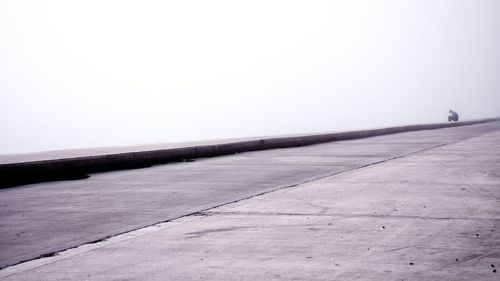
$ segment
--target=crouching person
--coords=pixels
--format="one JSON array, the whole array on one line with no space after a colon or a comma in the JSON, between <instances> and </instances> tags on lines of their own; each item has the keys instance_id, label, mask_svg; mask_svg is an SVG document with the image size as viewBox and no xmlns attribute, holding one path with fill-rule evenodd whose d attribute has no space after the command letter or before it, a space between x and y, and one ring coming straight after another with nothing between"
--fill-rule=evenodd
<instances>
[{"instance_id":1,"label":"crouching person","mask_svg":"<svg viewBox=\"0 0 500 281\"><path fill-rule=\"evenodd\" d=\"M449 112L448 120L449 122L453 121L457 121L459 120L459 116L458 113L457 113L454 111L450 109Z\"/></svg>"}]
</instances>

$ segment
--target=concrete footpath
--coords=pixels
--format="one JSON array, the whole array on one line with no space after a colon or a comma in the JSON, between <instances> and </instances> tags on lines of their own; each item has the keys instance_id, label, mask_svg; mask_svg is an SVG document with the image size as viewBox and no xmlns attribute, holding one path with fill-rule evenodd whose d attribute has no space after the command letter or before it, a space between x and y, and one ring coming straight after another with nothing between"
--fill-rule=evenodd
<instances>
[{"instance_id":1,"label":"concrete footpath","mask_svg":"<svg viewBox=\"0 0 500 281\"><path fill-rule=\"evenodd\" d=\"M266 179L259 167L286 177L278 171L293 167L291 183L260 189L267 193L257 196L256 189L218 200L234 202L112 237L97 243L83 245L51 256L0 269L1 280L499 280L500 254L500 126L499 122L487 124L409 133L306 147L253 153L204 160L184 165L199 164L206 160L210 165L237 166L239 181L255 178ZM6 189L0 198L13 195L34 197L29 193L51 183L29 187ZM64 183L59 183L57 194L71 195ZM101 201L99 194L87 194L87 200ZM305 166L322 171L317 173L302 173ZM183 173L184 177L193 179L204 175ZM166 207L157 209L159 218L162 212L170 213ZM165 173L172 166L166 165L159 170ZM237 176L233 172L217 176ZM11 204L3 200L0 206Z\"/></svg>"},{"instance_id":2,"label":"concrete footpath","mask_svg":"<svg viewBox=\"0 0 500 281\"><path fill-rule=\"evenodd\" d=\"M173 219L270 191L292 186L338 173L384 161L495 131L500 129L500 121L482 124L396 134L355 140L334 142L303 147L242 153L221 157L197 159L193 162L182 162L139 169L93 174L88 179L34 184L0 190L0 268L49 255L88 243L94 243L112 236Z\"/></svg>"}]
</instances>

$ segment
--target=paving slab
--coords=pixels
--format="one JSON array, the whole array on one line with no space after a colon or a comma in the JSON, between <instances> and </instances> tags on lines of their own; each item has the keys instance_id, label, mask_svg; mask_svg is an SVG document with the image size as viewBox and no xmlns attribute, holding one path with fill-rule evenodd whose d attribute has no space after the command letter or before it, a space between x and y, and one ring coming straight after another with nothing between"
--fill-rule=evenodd
<instances>
[{"instance_id":1,"label":"paving slab","mask_svg":"<svg viewBox=\"0 0 500 281\"><path fill-rule=\"evenodd\" d=\"M335 175L210 209L199 213L113 237L109 240L72 249L55 256L36 260L0 270L2 280L499 280L500 252L500 130L449 143L367 166L343 171Z\"/></svg>"},{"instance_id":2,"label":"paving slab","mask_svg":"<svg viewBox=\"0 0 500 281\"><path fill-rule=\"evenodd\" d=\"M243 153L229 156L203 159L191 162L160 165L149 168L107 173L93 174L89 179L36 184L0 190L0 266L4 267L110 237L133 230L156 224L271 191L294 186L317 179L396 159L430 149L442 154L422 161L426 165L434 164L437 170L443 171L440 157L452 159L458 164L467 163L477 152L485 159L492 157L494 163L498 160L492 150L477 150L457 149L457 153L440 152L436 147L460 146L465 140L478 142L479 146L484 142L476 137L500 131L500 121L478 125L405 133L355 140L329 143L304 147ZM353 186L368 205L378 203L376 195L380 192L360 183L360 187ZM424 169L416 169L413 174L424 173L430 184L442 174L435 175ZM398 168L396 173L404 173L397 178L400 185L410 180L404 177L412 174L411 167L407 174ZM339 209L349 206L349 201L336 201ZM486 175L477 171L462 169L460 173ZM393 188L385 179L381 179L383 190ZM490 192L482 178L478 183L485 190L477 192ZM264 222L269 215L264 215L257 220ZM283 227L283 235L288 235L290 231ZM349 195L352 187L346 188L345 194ZM490 169L486 169L489 174L496 173ZM468 192L460 189L459 195ZM400 202L397 197L390 200ZM283 207L279 203L272 206ZM245 216L241 220L251 220ZM498 143L494 141L489 148ZM498 184L494 179L492 185ZM308 196L301 193L299 197Z\"/></svg>"}]
</instances>

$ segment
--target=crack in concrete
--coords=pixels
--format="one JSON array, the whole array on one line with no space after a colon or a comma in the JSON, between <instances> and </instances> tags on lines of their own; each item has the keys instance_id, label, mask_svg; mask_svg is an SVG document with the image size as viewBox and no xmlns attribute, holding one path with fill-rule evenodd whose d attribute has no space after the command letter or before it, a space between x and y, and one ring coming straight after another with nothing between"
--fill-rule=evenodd
<instances>
[{"instance_id":1,"label":"crack in concrete","mask_svg":"<svg viewBox=\"0 0 500 281\"><path fill-rule=\"evenodd\" d=\"M415 247L415 245L408 245L410 246L406 246L392 249L384 251L385 252L392 252L401 250L413 247Z\"/></svg>"},{"instance_id":2,"label":"crack in concrete","mask_svg":"<svg viewBox=\"0 0 500 281\"><path fill-rule=\"evenodd\" d=\"M326 217L345 219L348 218L381 218L404 219L411 219L434 220L453 220L460 221L458 220L467 221L499 221L500 223L500 218L485 218L463 217L441 217L419 216L396 215L382 214L338 214L310 213L293 213L271 212L241 212L237 211L231 212L225 211L219 212L215 211L204 211L199 213L201 213L207 216L219 215L234 216L242 215L247 216L287 216Z\"/></svg>"},{"instance_id":3,"label":"crack in concrete","mask_svg":"<svg viewBox=\"0 0 500 281\"><path fill-rule=\"evenodd\" d=\"M202 236L206 234L214 233L229 232L234 231L240 229L244 229L249 228L251 227L235 227L221 228L211 229L200 231L186 233L187 237L185 238L197 238Z\"/></svg>"},{"instance_id":4,"label":"crack in concrete","mask_svg":"<svg viewBox=\"0 0 500 281\"><path fill-rule=\"evenodd\" d=\"M462 261L460 261L464 263L476 261L490 256L495 256L496 258L500 252L498 251L489 251L485 253L467 257Z\"/></svg>"}]
</instances>

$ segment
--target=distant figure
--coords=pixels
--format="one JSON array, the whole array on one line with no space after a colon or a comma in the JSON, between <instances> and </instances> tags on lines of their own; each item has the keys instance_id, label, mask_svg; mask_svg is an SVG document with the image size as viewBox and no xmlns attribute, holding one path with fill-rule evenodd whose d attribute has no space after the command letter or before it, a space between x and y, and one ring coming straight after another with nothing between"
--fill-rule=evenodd
<instances>
[{"instance_id":1,"label":"distant figure","mask_svg":"<svg viewBox=\"0 0 500 281\"><path fill-rule=\"evenodd\" d=\"M454 111L450 109L449 112L448 120L449 122L453 121L457 121L459 120L459 116L458 113L457 113Z\"/></svg>"}]
</instances>

